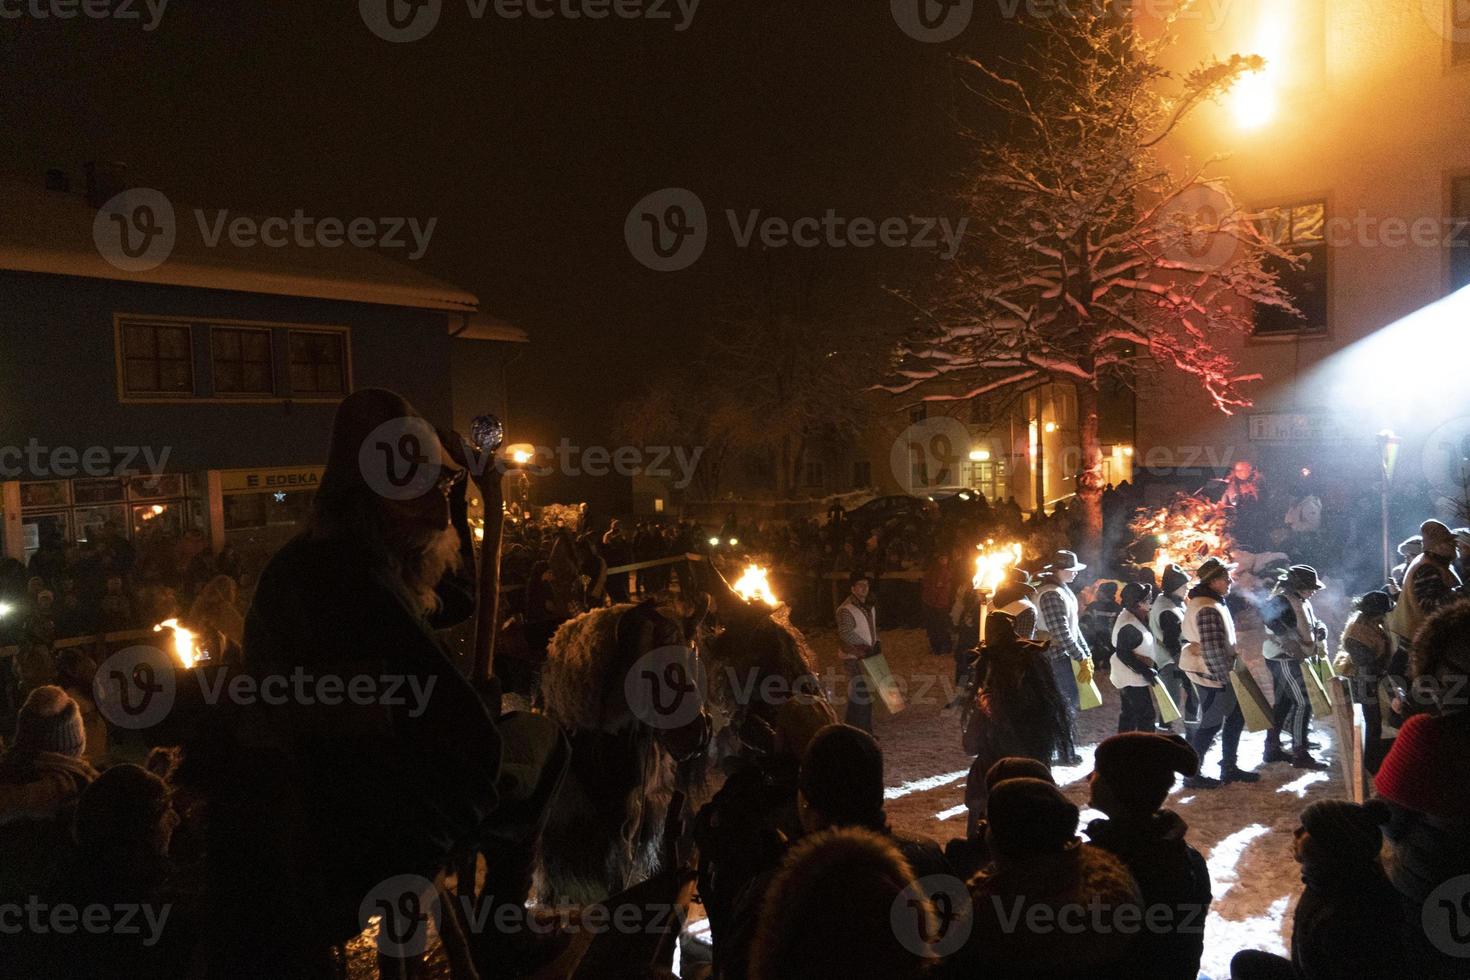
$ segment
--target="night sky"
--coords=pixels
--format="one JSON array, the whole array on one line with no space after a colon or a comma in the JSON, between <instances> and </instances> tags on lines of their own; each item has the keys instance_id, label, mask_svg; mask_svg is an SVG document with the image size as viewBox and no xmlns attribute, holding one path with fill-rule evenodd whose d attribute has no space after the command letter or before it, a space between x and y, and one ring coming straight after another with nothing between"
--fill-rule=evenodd
<instances>
[{"instance_id":1,"label":"night sky","mask_svg":"<svg viewBox=\"0 0 1470 980\"><path fill-rule=\"evenodd\" d=\"M368 30L354 2L174 3L150 33L136 20L0 19L0 66L6 94L0 109L0 172L40 179L47 167L64 167L78 182L86 159L126 161L130 184L157 187L178 203L267 215L438 217L421 269L476 292L484 308L528 330L534 341L511 390L512 423L548 444L565 435L583 443L610 438L608 407L653 378L718 325L729 297L750 273L754 256L732 246L723 213L726 208L796 217L834 209L847 217L945 213L939 197L961 160L952 122L952 55L1004 43L980 10L964 37L945 45L918 43L898 29L887 3L705 0L683 33L674 20L475 20L463 0L446 0L437 27L422 41L389 44ZM633 260L623 242L623 220L641 196L670 185L692 188L712 213L711 245L695 267L676 273L654 273ZM881 287L924 275L923 261L882 248L817 255L824 274L855 309L891 313Z\"/></svg>"}]
</instances>

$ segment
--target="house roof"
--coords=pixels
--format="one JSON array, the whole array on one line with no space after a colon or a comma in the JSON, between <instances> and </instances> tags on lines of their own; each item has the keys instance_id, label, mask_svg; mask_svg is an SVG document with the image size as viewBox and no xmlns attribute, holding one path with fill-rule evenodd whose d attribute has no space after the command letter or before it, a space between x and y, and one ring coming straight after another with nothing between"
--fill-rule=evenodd
<instances>
[{"instance_id":1,"label":"house roof","mask_svg":"<svg viewBox=\"0 0 1470 980\"><path fill-rule=\"evenodd\" d=\"M0 207L7 217L0 224L0 269L131 282L368 303L473 314L480 304L475 295L370 249L344 244L336 247L304 246L293 241L278 248L260 243L252 247L236 246L224 235L210 248L200 231L200 219L212 225L218 218L212 209L198 220L193 208L175 206L175 243L166 260L152 269L130 272L105 259L92 238L96 212L82 197L18 181L0 179ZM414 241L406 227L398 236L410 245ZM450 318L451 333L464 324L456 318Z\"/></svg>"}]
</instances>

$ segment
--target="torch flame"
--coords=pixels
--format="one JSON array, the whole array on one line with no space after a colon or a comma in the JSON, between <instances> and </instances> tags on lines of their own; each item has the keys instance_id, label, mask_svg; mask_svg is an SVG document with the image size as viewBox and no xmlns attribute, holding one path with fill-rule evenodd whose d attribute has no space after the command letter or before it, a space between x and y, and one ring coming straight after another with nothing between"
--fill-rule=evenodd
<instances>
[{"instance_id":1,"label":"torch flame","mask_svg":"<svg viewBox=\"0 0 1470 980\"><path fill-rule=\"evenodd\" d=\"M170 618L154 626L153 631L160 632L166 628L171 629L173 633L173 642L175 654L185 668L193 668L202 657L202 652L196 643L194 633L180 625L177 619Z\"/></svg>"},{"instance_id":2,"label":"torch flame","mask_svg":"<svg viewBox=\"0 0 1470 980\"><path fill-rule=\"evenodd\" d=\"M984 545L978 546L980 552L976 558L976 570L971 584L975 590L990 593L995 592L1004 581L1009 569L1020 564L1022 557L1022 546L1018 543L995 546L993 541L987 541Z\"/></svg>"},{"instance_id":3,"label":"torch flame","mask_svg":"<svg viewBox=\"0 0 1470 980\"><path fill-rule=\"evenodd\" d=\"M741 576L732 586L733 591L745 601L761 601L773 608L779 605L780 601L775 595L769 582L767 568L751 564L747 566Z\"/></svg>"}]
</instances>

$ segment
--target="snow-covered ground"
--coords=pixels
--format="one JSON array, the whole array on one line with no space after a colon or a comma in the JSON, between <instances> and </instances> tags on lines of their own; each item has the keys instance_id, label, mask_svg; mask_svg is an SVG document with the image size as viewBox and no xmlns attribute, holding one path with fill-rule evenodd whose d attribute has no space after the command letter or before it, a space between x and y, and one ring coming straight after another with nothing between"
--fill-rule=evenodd
<instances>
[{"instance_id":1,"label":"snow-covered ground","mask_svg":"<svg viewBox=\"0 0 1470 980\"><path fill-rule=\"evenodd\" d=\"M1334 734L1329 724L1315 723L1313 737L1323 748L1315 754L1334 765L1325 772L1304 772L1283 764L1261 765L1265 734L1244 734L1240 755L1240 766L1260 772L1263 779L1255 785L1234 784L1213 791L1188 791L1177 785L1169 804L1190 825L1189 840L1207 859L1214 886L1214 901L1207 925L1203 975L1218 980L1229 977L1228 960L1241 948L1259 948L1285 954L1290 935L1290 916L1301 890L1298 866L1292 856L1293 835L1301 810L1315 800L1347 796L1333 750ZM957 710L943 710L951 689L952 661L930 656L922 630L884 632L884 650L896 678L916 696L908 708L894 717L877 707L875 729L885 754L888 816L895 828L944 841L965 834L964 790L970 761L960 745ZM1084 821L1100 815L1088 810L1087 778L1096 744L1116 730L1119 698L1104 678L1098 679L1104 704L1079 716L1081 766L1055 769L1055 776L1065 793L1084 809ZM807 635L824 669L836 663L835 638L828 632ZM1246 634L1241 641L1247 658L1265 679L1256 644ZM1206 774L1218 775L1219 741L1206 762Z\"/></svg>"}]
</instances>

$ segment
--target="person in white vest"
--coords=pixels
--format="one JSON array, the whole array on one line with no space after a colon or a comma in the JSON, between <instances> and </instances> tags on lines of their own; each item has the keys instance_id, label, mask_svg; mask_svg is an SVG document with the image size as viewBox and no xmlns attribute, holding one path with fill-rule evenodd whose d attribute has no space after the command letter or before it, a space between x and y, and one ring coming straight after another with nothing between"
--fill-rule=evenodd
<instances>
[{"instance_id":1,"label":"person in white vest","mask_svg":"<svg viewBox=\"0 0 1470 980\"><path fill-rule=\"evenodd\" d=\"M862 660L878 654L881 650L877 627L875 606L868 602L871 586L870 576L858 570L850 576L850 594L838 608L836 615L839 651L844 669L849 678L847 704L844 715L844 723L872 734L873 694L862 669Z\"/></svg>"},{"instance_id":2,"label":"person in white vest","mask_svg":"<svg viewBox=\"0 0 1470 980\"><path fill-rule=\"evenodd\" d=\"M1051 635L1050 662L1058 687L1068 704L1071 743L1075 746L1075 719L1080 707L1080 697L1071 661L1084 662L1091 668L1091 654L1081 633L1077 598L1069 586L1086 566L1079 561L1075 553L1063 550L1057 552L1051 563L1043 568L1037 601L1041 626ZM1069 765L1080 765L1081 759L1073 749L1062 763Z\"/></svg>"},{"instance_id":3,"label":"person in white vest","mask_svg":"<svg viewBox=\"0 0 1470 980\"><path fill-rule=\"evenodd\" d=\"M1152 591L1149 585L1133 582L1124 586L1119 600L1123 609L1113 626L1111 640L1114 652L1110 668L1110 680L1120 693L1121 707L1118 725L1118 732L1151 732L1155 730L1155 713L1151 687L1160 681L1154 651L1155 642L1148 624Z\"/></svg>"},{"instance_id":4,"label":"person in white vest","mask_svg":"<svg viewBox=\"0 0 1470 980\"><path fill-rule=\"evenodd\" d=\"M1019 568L1011 568L1005 581L997 588L992 601L995 612L1002 612L1012 617L1016 636L1029 640L1034 639L1038 620L1038 610L1036 605L1037 591L1029 573Z\"/></svg>"},{"instance_id":5,"label":"person in white vest","mask_svg":"<svg viewBox=\"0 0 1470 980\"><path fill-rule=\"evenodd\" d=\"M1262 647L1272 676L1274 699L1272 726L1267 732L1264 759L1265 763L1288 762L1295 768L1321 771L1329 767L1310 755L1307 739L1311 717L1311 707L1302 666L1327 640L1327 627L1316 616L1310 598L1324 587L1315 569L1305 564L1291 567L1262 612L1268 633ZM1281 732L1284 727L1291 735L1293 751L1289 756L1281 745Z\"/></svg>"},{"instance_id":6,"label":"person in white vest","mask_svg":"<svg viewBox=\"0 0 1470 980\"><path fill-rule=\"evenodd\" d=\"M1236 566L1212 557L1204 561L1197 572L1199 582L1189 593L1181 632L1183 640L1180 666L1196 689L1198 716L1188 742L1203 761L1223 728L1221 778L1217 780L1201 774L1185 779L1184 786L1193 789L1214 789L1231 782L1253 783L1259 781L1259 774L1239 769L1237 763L1239 742L1245 723L1230 677L1237 661L1236 632L1232 616L1224 601L1233 585L1232 574Z\"/></svg>"},{"instance_id":7,"label":"person in white vest","mask_svg":"<svg viewBox=\"0 0 1470 980\"><path fill-rule=\"evenodd\" d=\"M1427 520L1420 527L1423 551L1409 562L1404 575L1401 596L1386 622L1400 649L1405 650L1411 647L1418 629L1431 614L1463 596L1462 584L1452 565L1457 553L1455 538L1448 526L1437 520Z\"/></svg>"},{"instance_id":8,"label":"person in white vest","mask_svg":"<svg viewBox=\"0 0 1470 980\"><path fill-rule=\"evenodd\" d=\"M1188 574L1177 564L1171 564L1165 569L1161 578L1161 589L1154 599L1149 614L1149 626L1154 638L1154 656L1159 669L1160 680L1186 719L1193 718L1195 710L1193 688L1178 665L1182 649L1182 627L1185 605L1185 597L1190 581Z\"/></svg>"}]
</instances>

